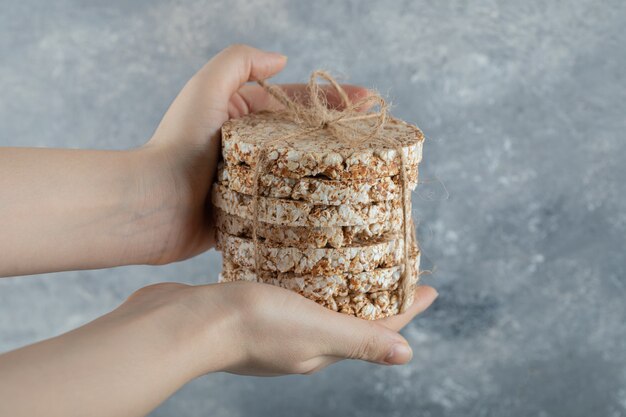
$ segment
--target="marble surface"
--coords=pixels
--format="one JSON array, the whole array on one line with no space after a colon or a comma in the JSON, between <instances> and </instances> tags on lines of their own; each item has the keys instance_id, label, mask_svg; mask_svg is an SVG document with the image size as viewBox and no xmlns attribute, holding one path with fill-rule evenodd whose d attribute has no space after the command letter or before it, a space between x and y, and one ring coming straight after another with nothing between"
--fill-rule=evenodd
<instances>
[{"instance_id":1,"label":"marble surface","mask_svg":"<svg viewBox=\"0 0 626 417\"><path fill-rule=\"evenodd\" d=\"M394 115L418 124L428 134L420 185L413 198L426 267L435 271L423 281L437 287L441 294L434 307L403 331L416 350L410 366L387 368L355 362L339 364L315 375L265 379L216 374L194 380L153 412L151 416L455 416L626 416L626 146L626 25L626 3L620 0L522 1L327 1L247 0L217 1L109 0L7 0L0 2L0 145L122 149L145 142L179 88L209 57L230 43L241 42L289 54L289 65L276 81L301 81L320 66L349 81L375 87L392 100ZM115 307L132 291L146 284L168 280L198 283L215 281L221 261L215 252L166 267L130 267L0 280L0 352L72 329Z\"/></svg>"}]
</instances>

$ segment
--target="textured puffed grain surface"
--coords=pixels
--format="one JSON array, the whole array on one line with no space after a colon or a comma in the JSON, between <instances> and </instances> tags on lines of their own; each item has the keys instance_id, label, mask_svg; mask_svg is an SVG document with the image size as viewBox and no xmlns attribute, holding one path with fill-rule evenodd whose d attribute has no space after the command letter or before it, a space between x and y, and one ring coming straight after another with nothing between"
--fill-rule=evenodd
<instances>
[{"instance_id":1,"label":"textured puffed grain surface","mask_svg":"<svg viewBox=\"0 0 626 417\"><path fill-rule=\"evenodd\" d=\"M338 248L353 245L358 245L383 239L390 235L397 236L402 226L401 210L396 210L396 215L386 221L355 226L319 227L285 226L262 222L257 224L257 236L260 240L264 240L267 246L273 246L307 248L320 248L331 247ZM218 208L213 209L214 222L217 228L225 233L239 237L252 238L253 221L249 219L229 214Z\"/></svg>"},{"instance_id":2,"label":"textured puffed grain surface","mask_svg":"<svg viewBox=\"0 0 626 417\"><path fill-rule=\"evenodd\" d=\"M383 267L390 267L400 264L404 258L404 247L402 238L395 238L388 241L374 243L369 245L335 248L309 248L269 247L260 242L258 244L259 270L282 272L293 272L297 274L317 274L357 273ZM223 256L239 266L246 268L253 268L255 263L255 254L253 240L233 236L217 231L217 249L223 252Z\"/></svg>"},{"instance_id":3,"label":"textured puffed grain surface","mask_svg":"<svg viewBox=\"0 0 626 417\"><path fill-rule=\"evenodd\" d=\"M282 177L298 178L321 175L333 179L361 179L393 176L399 173L400 157L395 149L362 141L356 141L350 144L337 140L326 128L303 135L271 144L268 154L269 163L266 171ZM246 164L252 168L256 165L261 149L272 140L299 132L303 129L291 121L282 113L261 112L230 120L222 126L222 151L224 160L233 165ZM421 160L424 137L422 133L417 127L390 116L378 137L392 140L401 146L406 158L407 167L416 166ZM363 127L375 122L369 120L362 120Z\"/></svg>"},{"instance_id":4,"label":"textured puffed grain surface","mask_svg":"<svg viewBox=\"0 0 626 417\"><path fill-rule=\"evenodd\" d=\"M403 265L386 268L379 268L358 273L348 273L324 275L301 275L290 273L281 273L265 271L256 272L249 268L243 268L231 261L230 257L225 257L221 277L228 281L244 281L261 282L279 286L295 291L304 296L315 300L352 293L366 293L384 290L394 290L398 288L398 284L404 269ZM414 286L417 282L419 276L420 254L414 245L411 257L413 276L409 278Z\"/></svg>"},{"instance_id":5,"label":"textured puffed grain surface","mask_svg":"<svg viewBox=\"0 0 626 417\"><path fill-rule=\"evenodd\" d=\"M267 197L258 197L258 221L274 224L288 226L331 227L364 225L376 223L383 223L402 215L402 206L400 200L393 200L368 204L320 205L305 202ZM252 196L247 195L233 191L221 184L215 183L212 188L212 202L214 206L228 213L248 219L253 219ZM410 207L406 208L410 211Z\"/></svg>"},{"instance_id":6,"label":"textured puffed grain surface","mask_svg":"<svg viewBox=\"0 0 626 417\"><path fill-rule=\"evenodd\" d=\"M401 297L401 290L380 291L369 293L350 294L347 296L339 296L325 300L321 300L317 302L325 307L338 312L355 316L364 319L371 320L375 320L395 315L399 313L399 301Z\"/></svg>"},{"instance_id":7,"label":"textured puffed grain surface","mask_svg":"<svg viewBox=\"0 0 626 417\"><path fill-rule=\"evenodd\" d=\"M359 292L344 292L343 283L333 275L327 282L320 282L305 278L285 281L279 281L275 278L263 278L259 279L252 273L236 273L224 271L219 276L219 282L247 281L267 283L295 291L326 308L346 314L369 320L374 320L398 314L399 308L399 290L381 290L367 293ZM300 292L301 287L306 292Z\"/></svg>"},{"instance_id":8,"label":"textured puffed grain surface","mask_svg":"<svg viewBox=\"0 0 626 417\"><path fill-rule=\"evenodd\" d=\"M326 299L337 296L344 296L348 294L352 283L359 284L358 288L353 292L362 293L383 290L395 290L398 286L398 281L401 274L399 267L387 268L379 268L358 274L328 275L309 275L278 277L274 274L256 274L250 269L237 268L232 270L225 267L221 273L221 281L243 281L260 282L277 286L294 291L312 300Z\"/></svg>"},{"instance_id":9,"label":"textured puffed grain surface","mask_svg":"<svg viewBox=\"0 0 626 417\"><path fill-rule=\"evenodd\" d=\"M361 203L366 204L374 202L387 201L401 198L402 188L401 180L399 176L375 178L362 180L332 180L314 177L293 178L279 177L270 173L260 175L258 195L269 197L306 201L314 204L333 205ZM254 195L254 170L245 165L234 165L221 163L218 172L218 181L225 186L234 191L249 195ZM418 166L407 168L407 190L415 190L418 178Z\"/></svg>"}]
</instances>

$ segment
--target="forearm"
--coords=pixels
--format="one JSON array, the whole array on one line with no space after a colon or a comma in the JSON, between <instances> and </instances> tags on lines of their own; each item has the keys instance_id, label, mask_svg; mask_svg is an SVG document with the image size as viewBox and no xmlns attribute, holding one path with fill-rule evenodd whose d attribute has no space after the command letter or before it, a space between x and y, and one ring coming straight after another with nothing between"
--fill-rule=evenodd
<instances>
[{"instance_id":1,"label":"forearm","mask_svg":"<svg viewBox=\"0 0 626 417\"><path fill-rule=\"evenodd\" d=\"M156 318L152 312L130 317L114 312L69 333L0 356L0 415L17 417L24 416L70 417L77 416L141 416L146 414L195 376L188 349L194 336L183 333L184 326L163 328L163 320Z\"/></svg>"},{"instance_id":2,"label":"forearm","mask_svg":"<svg viewBox=\"0 0 626 417\"><path fill-rule=\"evenodd\" d=\"M116 310L78 329L55 338L0 355L0 416L29 416L63 417L82 416L138 416L146 414L188 381L206 373L221 371L252 375L272 375L314 372L342 358L361 359L390 365L406 363L411 357L410 347L397 331L430 305L436 296L434 289L422 286L415 294L416 302L404 313L375 323L331 311L291 291L270 285L246 282L194 286L172 283L161 283L140 289Z\"/></svg>"},{"instance_id":3,"label":"forearm","mask_svg":"<svg viewBox=\"0 0 626 417\"><path fill-rule=\"evenodd\" d=\"M21 275L75 269L89 269L148 262L154 254L147 243L155 229L146 227L154 213L141 214L141 199L146 197L138 180L143 161L138 150L128 151L98 151L59 149L18 148L0 148L0 276Z\"/></svg>"}]
</instances>

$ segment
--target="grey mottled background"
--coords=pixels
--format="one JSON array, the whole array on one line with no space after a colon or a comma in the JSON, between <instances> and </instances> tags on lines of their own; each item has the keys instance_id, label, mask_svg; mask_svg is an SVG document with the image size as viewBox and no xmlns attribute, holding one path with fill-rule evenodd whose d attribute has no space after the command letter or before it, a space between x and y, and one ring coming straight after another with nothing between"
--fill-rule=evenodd
<instances>
[{"instance_id":1,"label":"grey mottled background","mask_svg":"<svg viewBox=\"0 0 626 417\"><path fill-rule=\"evenodd\" d=\"M316 67L326 68L352 82L380 88L394 103L394 115L418 124L428 135L421 186L414 198L423 250L436 273L423 279L442 293L435 306L404 331L416 350L410 366L386 368L360 363L342 363L314 376L259 379L216 374L193 381L156 410L153 416L379 416L626 416L626 164L626 4L623 0L517 1L326 1L304 2L273 0L190 1L120 0L0 0L0 145L74 147L120 149L140 144L149 137L169 103L184 83L209 57L230 43L243 42L290 55L289 65L277 81L301 81ZM0 352L74 328L117 306L132 291L149 283L170 280L198 283L216 280L219 256L213 252L168 267L133 267L0 280Z\"/></svg>"}]
</instances>

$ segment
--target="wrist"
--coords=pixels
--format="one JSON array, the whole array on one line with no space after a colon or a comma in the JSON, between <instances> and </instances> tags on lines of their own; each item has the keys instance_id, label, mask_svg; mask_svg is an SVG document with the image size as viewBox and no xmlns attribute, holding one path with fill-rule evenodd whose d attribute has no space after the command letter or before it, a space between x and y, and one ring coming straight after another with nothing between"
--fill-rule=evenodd
<instances>
[{"instance_id":1,"label":"wrist","mask_svg":"<svg viewBox=\"0 0 626 417\"><path fill-rule=\"evenodd\" d=\"M136 240L136 263L155 265L161 265L189 258L209 249L212 235L206 217L206 198L211 178L209 168L216 165L206 162L206 156L198 150L177 146L171 146L151 140L146 144L129 152L134 161L131 176L136 194L130 198L133 213L132 220L129 224L140 238Z\"/></svg>"},{"instance_id":2,"label":"wrist","mask_svg":"<svg viewBox=\"0 0 626 417\"><path fill-rule=\"evenodd\" d=\"M176 222L180 216L180 210L184 202L179 197L180 193L165 153L157 147L148 144L141 147L126 151L130 166L128 180L126 205L129 217L126 223L126 236L131 238L127 242L128 264L162 265L170 262L171 248L166 247L171 241Z\"/></svg>"},{"instance_id":3,"label":"wrist","mask_svg":"<svg viewBox=\"0 0 626 417\"><path fill-rule=\"evenodd\" d=\"M118 152L117 163L110 169L115 170L115 191L111 196L114 200L110 211L116 215L110 218L107 234L117 238L111 240L111 252L116 252L118 256L113 256L115 260L111 266L142 264L149 264L158 250L158 237L155 232L155 227L158 210L155 209L157 197L152 189L148 189L148 180L154 177L154 170L151 156L141 148L137 148Z\"/></svg>"},{"instance_id":4,"label":"wrist","mask_svg":"<svg viewBox=\"0 0 626 417\"><path fill-rule=\"evenodd\" d=\"M190 287L190 297L187 303L184 303L186 313L183 320L187 327L185 340L190 343L185 343L184 350L191 363L192 378L198 377L208 373L226 371L244 360L246 353L242 338L241 313L236 304L224 296L219 285L214 284L195 287Z\"/></svg>"},{"instance_id":5,"label":"wrist","mask_svg":"<svg viewBox=\"0 0 626 417\"><path fill-rule=\"evenodd\" d=\"M158 183L152 158L141 150L116 151L57 149L14 148L0 157L0 178L6 179L0 198L3 203L0 225L4 239L0 239L0 250L12 262L0 269L0 275L17 275L68 270L104 268L132 264L149 263L162 248L160 232L164 223L162 211L151 202L157 199L158 186L148 190L145 184L151 177L153 184Z\"/></svg>"},{"instance_id":6,"label":"wrist","mask_svg":"<svg viewBox=\"0 0 626 417\"><path fill-rule=\"evenodd\" d=\"M172 364L185 382L205 374L224 370L240 360L242 356L237 334L239 315L236 308L221 296L218 285L191 286L175 283L161 283L142 288L132 295L114 314L139 316L136 329L153 329L149 333L154 335L157 344L162 347L159 354L164 362Z\"/></svg>"}]
</instances>

